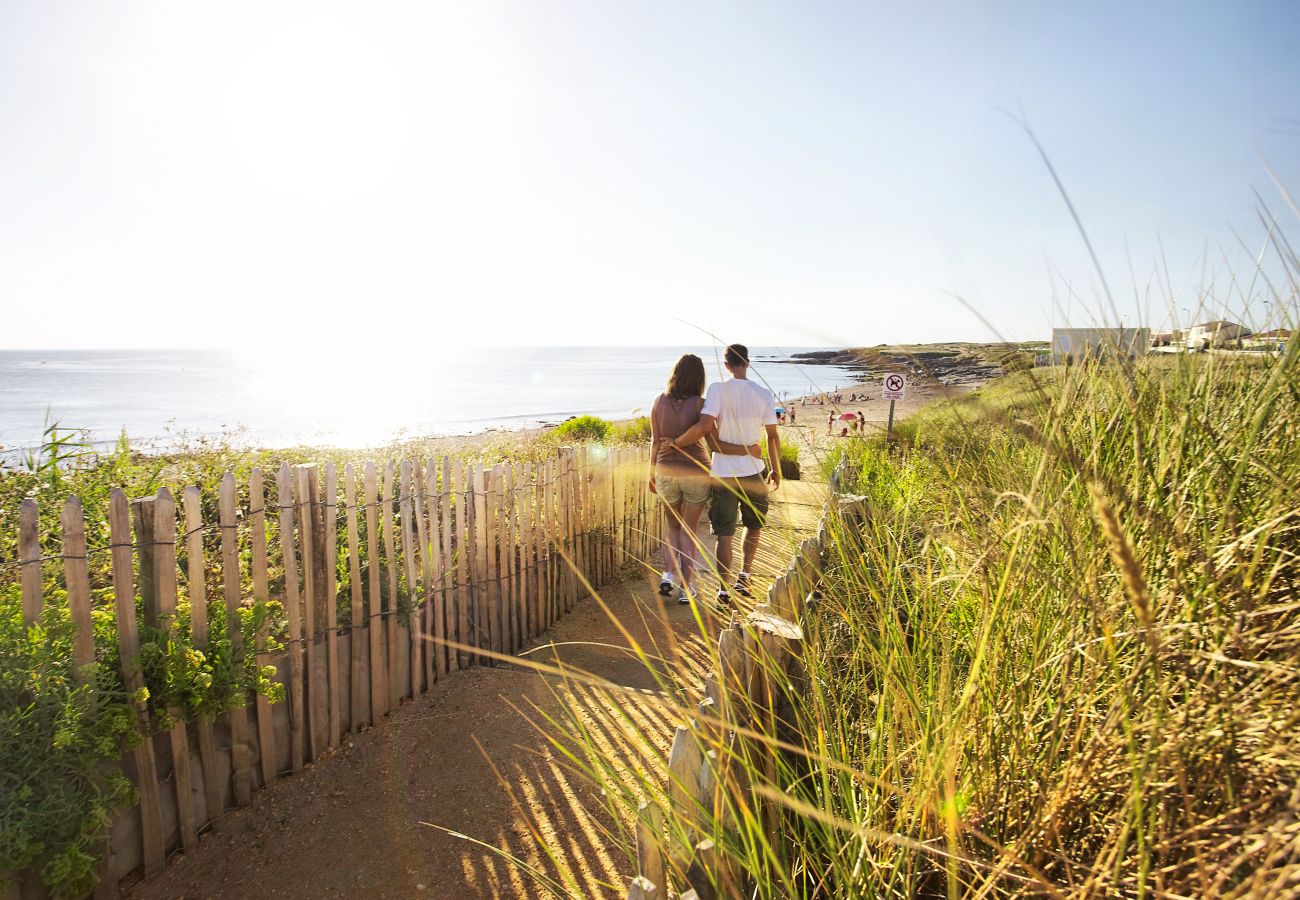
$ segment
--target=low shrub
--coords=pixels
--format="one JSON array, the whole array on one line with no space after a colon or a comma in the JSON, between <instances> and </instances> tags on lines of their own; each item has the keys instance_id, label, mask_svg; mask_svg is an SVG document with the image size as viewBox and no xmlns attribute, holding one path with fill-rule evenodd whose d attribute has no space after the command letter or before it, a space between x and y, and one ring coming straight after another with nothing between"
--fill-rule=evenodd
<instances>
[{"instance_id":1,"label":"low shrub","mask_svg":"<svg viewBox=\"0 0 1300 900\"><path fill-rule=\"evenodd\" d=\"M613 427L609 421L592 415L584 415L569 419L554 429L550 434L556 438L563 440L585 442L603 442L608 438Z\"/></svg>"},{"instance_id":2,"label":"low shrub","mask_svg":"<svg viewBox=\"0 0 1300 900\"><path fill-rule=\"evenodd\" d=\"M628 422L615 424L612 429L612 439L615 443L632 444L644 444L649 442L652 437L651 422L649 416L642 416Z\"/></svg>"}]
</instances>

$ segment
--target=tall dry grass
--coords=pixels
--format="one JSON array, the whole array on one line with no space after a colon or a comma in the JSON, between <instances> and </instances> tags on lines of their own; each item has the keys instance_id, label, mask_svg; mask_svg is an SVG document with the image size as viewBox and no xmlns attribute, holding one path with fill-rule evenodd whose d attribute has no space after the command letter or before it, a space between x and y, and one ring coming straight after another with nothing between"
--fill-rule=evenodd
<instances>
[{"instance_id":1,"label":"tall dry grass","mask_svg":"<svg viewBox=\"0 0 1300 900\"><path fill-rule=\"evenodd\" d=\"M1300 351L1293 342L1285 356L1184 356L1016 373L963 400L940 404L905 424L901 449L860 442L843 458L844 488L868 498L865 522L831 519L823 599L806 615L806 652L797 678L775 677L791 693L790 730L754 727L737 742L694 711L698 676L654 660L668 704L682 717L696 715L724 782L721 806L692 817L670 802L658 771L614 764L583 731L581 711L549 723L571 763L599 785L620 822L631 822L646 799L667 818L662 841L671 855L708 836L731 883L722 892L750 897L1005 896L1282 896L1300 893ZM645 746L645 758L662 758L665 747ZM633 850L631 827L616 837Z\"/></svg>"}]
</instances>

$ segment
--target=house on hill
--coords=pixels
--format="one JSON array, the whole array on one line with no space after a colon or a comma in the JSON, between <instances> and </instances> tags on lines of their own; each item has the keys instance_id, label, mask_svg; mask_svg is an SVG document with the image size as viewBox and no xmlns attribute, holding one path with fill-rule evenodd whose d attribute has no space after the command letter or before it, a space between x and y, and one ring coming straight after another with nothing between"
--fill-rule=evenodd
<instances>
[{"instance_id":1,"label":"house on hill","mask_svg":"<svg viewBox=\"0 0 1300 900\"><path fill-rule=\"evenodd\" d=\"M1187 349L1193 351L1207 350L1212 347L1223 347L1235 344L1251 333L1244 325L1224 320L1215 320L1192 326L1187 332L1186 341Z\"/></svg>"},{"instance_id":2,"label":"house on hill","mask_svg":"<svg viewBox=\"0 0 1300 900\"><path fill-rule=\"evenodd\" d=\"M1089 361L1122 359L1130 359L1146 354L1151 343L1151 331L1146 328L1053 328L1051 351L1053 364L1069 364Z\"/></svg>"},{"instance_id":3,"label":"house on hill","mask_svg":"<svg viewBox=\"0 0 1300 900\"><path fill-rule=\"evenodd\" d=\"M1291 329L1279 328L1253 334L1246 340L1242 342L1245 349L1270 351L1281 349L1291 338L1293 333Z\"/></svg>"}]
</instances>

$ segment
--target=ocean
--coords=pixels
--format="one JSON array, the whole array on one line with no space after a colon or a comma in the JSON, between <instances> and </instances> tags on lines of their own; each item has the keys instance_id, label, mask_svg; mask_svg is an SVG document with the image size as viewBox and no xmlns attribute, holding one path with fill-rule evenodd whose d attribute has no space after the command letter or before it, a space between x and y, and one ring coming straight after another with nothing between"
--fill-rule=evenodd
<instances>
[{"instance_id":1,"label":"ocean","mask_svg":"<svg viewBox=\"0 0 1300 900\"><path fill-rule=\"evenodd\" d=\"M427 356L385 355L385 348L356 345L290 358L276 352L242 354L210 350L0 350L0 454L9 459L39 442L46 421L57 421L62 428L85 430L96 447L110 446L124 430L132 445L162 449L202 437L224 436L235 445L277 447L307 444L350 448L376 446L396 439L537 427L586 413L619 420L645 414L680 352L696 352L705 360L711 380L723 375L719 349L644 347L496 348L446 351L432 346ZM841 367L779 363L805 348L751 348L752 374L782 397L793 397L850 384L853 376Z\"/></svg>"}]
</instances>

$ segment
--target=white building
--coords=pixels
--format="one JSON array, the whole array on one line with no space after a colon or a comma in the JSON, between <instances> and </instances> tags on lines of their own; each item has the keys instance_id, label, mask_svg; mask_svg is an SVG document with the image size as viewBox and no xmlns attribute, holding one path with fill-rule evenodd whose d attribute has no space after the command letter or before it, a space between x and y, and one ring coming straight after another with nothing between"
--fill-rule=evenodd
<instances>
[{"instance_id":1,"label":"white building","mask_svg":"<svg viewBox=\"0 0 1300 900\"><path fill-rule=\"evenodd\" d=\"M1151 341L1151 331L1146 328L1054 328L1052 336L1052 360L1054 364L1068 364L1100 359L1133 358L1147 354Z\"/></svg>"},{"instance_id":2,"label":"white building","mask_svg":"<svg viewBox=\"0 0 1300 900\"><path fill-rule=\"evenodd\" d=\"M1186 337L1187 350L1196 351L1233 344L1251 333L1245 326L1225 320L1217 320L1192 326L1188 331Z\"/></svg>"}]
</instances>

